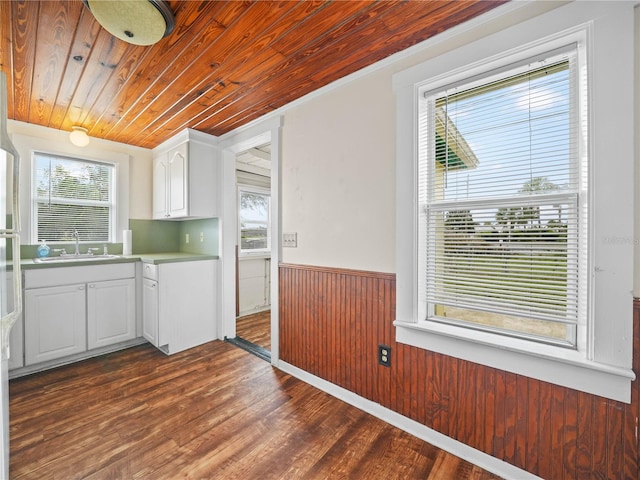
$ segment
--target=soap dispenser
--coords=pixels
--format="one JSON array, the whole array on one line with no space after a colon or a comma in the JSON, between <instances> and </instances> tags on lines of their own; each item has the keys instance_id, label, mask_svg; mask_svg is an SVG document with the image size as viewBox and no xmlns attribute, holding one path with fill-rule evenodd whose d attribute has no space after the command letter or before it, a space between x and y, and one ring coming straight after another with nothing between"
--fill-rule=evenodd
<instances>
[{"instance_id":1,"label":"soap dispenser","mask_svg":"<svg viewBox=\"0 0 640 480\"><path fill-rule=\"evenodd\" d=\"M46 240L42 240L40 245L38 246L37 251L37 255L39 258L48 257L50 252L50 247L46 244Z\"/></svg>"}]
</instances>

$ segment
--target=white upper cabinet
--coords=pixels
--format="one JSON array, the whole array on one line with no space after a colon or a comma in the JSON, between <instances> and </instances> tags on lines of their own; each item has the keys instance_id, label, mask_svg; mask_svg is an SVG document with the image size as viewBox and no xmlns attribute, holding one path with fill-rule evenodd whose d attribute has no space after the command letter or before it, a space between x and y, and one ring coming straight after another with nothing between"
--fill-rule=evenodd
<instances>
[{"instance_id":1,"label":"white upper cabinet","mask_svg":"<svg viewBox=\"0 0 640 480\"><path fill-rule=\"evenodd\" d=\"M220 172L220 157L215 137L187 129L154 149L153 180L153 219L164 219L207 218L218 216L218 200Z\"/></svg>"}]
</instances>

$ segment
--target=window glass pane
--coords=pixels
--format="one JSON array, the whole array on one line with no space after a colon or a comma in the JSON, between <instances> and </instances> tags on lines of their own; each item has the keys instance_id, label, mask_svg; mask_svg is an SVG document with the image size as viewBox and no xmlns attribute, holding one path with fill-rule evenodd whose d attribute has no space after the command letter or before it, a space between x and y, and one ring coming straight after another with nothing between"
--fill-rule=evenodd
<instances>
[{"instance_id":1,"label":"window glass pane","mask_svg":"<svg viewBox=\"0 0 640 480\"><path fill-rule=\"evenodd\" d=\"M567 339L573 336L574 327L570 325L538 320L493 312L489 312L442 305L436 305L436 315L451 319L453 324L460 320L462 325L471 326L476 325L479 329L490 330L507 335L520 334L539 339L541 341L556 340L560 343L565 343Z\"/></svg>"},{"instance_id":2,"label":"window glass pane","mask_svg":"<svg viewBox=\"0 0 640 480\"><path fill-rule=\"evenodd\" d=\"M578 234L578 164L576 155L570 57L565 54L561 60L542 61L479 85L457 87L427 95L421 115L421 201L425 202L421 227L425 240L426 299L430 306L427 310L429 319L575 347L578 318L579 239Z\"/></svg>"},{"instance_id":3,"label":"window glass pane","mask_svg":"<svg viewBox=\"0 0 640 480\"><path fill-rule=\"evenodd\" d=\"M270 196L266 194L244 191L240 191L240 202L239 215L241 243L241 251L269 250L270 246Z\"/></svg>"},{"instance_id":4,"label":"window glass pane","mask_svg":"<svg viewBox=\"0 0 640 480\"><path fill-rule=\"evenodd\" d=\"M35 222L34 241L44 239L50 242L74 242L73 233L77 229L81 241L107 242L113 238L114 203L113 198L114 166L105 164L36 153L34 157L34 212Z\"/></svg>"},{"instance_id":5,"label":"window glass pane","mask_svg":"<svg viewBox=\"0 0 640 480\"><path fill-rule=\"evenodd\" d=\"M509 196L575 188L576 175L572 170L571 154L572 150L570 130L570 77L569 62L565 61L555 65L461 92L446 92L435 101L436 141L435 161L444 172L435 179L437 189L445 200L485 197Z\"/></svg>"}]
</instances>

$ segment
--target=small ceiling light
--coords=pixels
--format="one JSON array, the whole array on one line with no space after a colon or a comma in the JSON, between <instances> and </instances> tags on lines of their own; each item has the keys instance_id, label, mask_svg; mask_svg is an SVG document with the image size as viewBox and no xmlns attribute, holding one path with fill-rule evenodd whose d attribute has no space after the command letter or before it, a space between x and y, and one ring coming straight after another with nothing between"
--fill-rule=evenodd
<instances>
[{"instance_id":1,"label":"small ceiling light","mask_svg":"<svg viewBox=\"0 0 640 480\"><path fill-rule=\"evenodd\" d=\"M70 142L74 145L80 147L84 147L88 145L90 141L88 134L88 130L86 128L78 126L72 126L72 130L69 136Z\"/></svg>"},{"instance_id":2,"label":"small ceiling light","mask_svg":"<svg viewBox=\"0 0 640 480\"><path fill-rule=\"evenodd\" d=\"M173 13L165 0L83 0L84 4L88 7L98 22L110 33L121 40L137 45L152 45L171 33L175 24Z\"/></svg>"}]
</instances>

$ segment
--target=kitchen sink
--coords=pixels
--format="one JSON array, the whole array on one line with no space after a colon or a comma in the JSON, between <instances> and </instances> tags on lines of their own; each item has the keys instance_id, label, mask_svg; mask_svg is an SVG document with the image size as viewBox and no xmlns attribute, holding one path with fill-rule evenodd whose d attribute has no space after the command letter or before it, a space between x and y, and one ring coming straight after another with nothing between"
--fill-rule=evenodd
<instances>
[{"instance_id":1,"label":"kitchen sink","mask_svg":"<svg viewBox=\"0 0 640 480\"><path fill-rule=\"evenodd\" d=\"M120 255L110 254L77 254L79 255L71 254L49 257L33 258L34 263L60 263L78 261L95 261L106 260L120 258L122 257Z\"/></svg>"}]
</instances>

